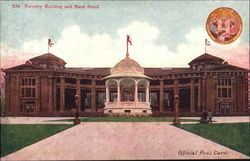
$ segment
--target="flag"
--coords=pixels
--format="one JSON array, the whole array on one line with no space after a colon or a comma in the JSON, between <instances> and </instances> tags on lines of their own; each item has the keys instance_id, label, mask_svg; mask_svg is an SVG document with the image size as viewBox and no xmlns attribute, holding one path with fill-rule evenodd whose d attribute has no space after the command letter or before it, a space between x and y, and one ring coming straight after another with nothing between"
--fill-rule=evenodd
<instances>
[{"instance_id":1,"label":"flag","mask_svg":"<svg viewBox=\"0 0 250 161\"><path fill-rule=\"evenodd\" d=\"M132 45L132 43L131 39L129 35L127 35L127 42L131 44L129 45Z\"/></svg>"},{"instance_id":2,"label":"flag","mask_svg":"<svg viewBox=\"0 0 250 161\"><path fill-rule=\"evenodd\" d=\"M206 46L210 46L211 44L206 38L205 40L205 44Z\"/></svg>"},{"instance_id":3,"label":"flag","mask_svg":"<svg viewBox=\"0 0 250 161\"><path fill-rule=\"evenodd\" d=\"M52 43L51 39L48 39L48 46L51 47L53 47L51 46L55 44L53 43Z\"/></svg>"}]
</instances>

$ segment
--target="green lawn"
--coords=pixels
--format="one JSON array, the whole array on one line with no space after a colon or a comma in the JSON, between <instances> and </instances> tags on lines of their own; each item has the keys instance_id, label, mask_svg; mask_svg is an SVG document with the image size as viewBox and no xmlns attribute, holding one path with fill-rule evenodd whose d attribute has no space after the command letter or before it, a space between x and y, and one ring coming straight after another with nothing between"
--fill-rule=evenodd
<instances>
[{"instance_id":1,"label":"green lawn","mask_svg":"<svg viewBox=\"0 0 250 161\"><path fill-rule=\"evenodd\" d=\"M128 117L122 116L118 117L112 116L114 117L90 117L80 118L81 122L172 122L174 118L170 117ZM58 120L49 120L46 122L60 121L73 122L74 119L62 119ZM181 122L196 122L200 120L190 119L180 119Z\"/></svg>"},{"instance_id":2,"label":"green lawn","mask_svg":"<svg viewBox=\"0 0 250 161\"><path fill-rule=\"evenodd\" d=\"M213 141L237 151L247 155L250 156L250 123L229 123L227 124L190 124L178 125L177 127L181 128L188 131Z\"/></svg>"},{"instance_id":3,"label":"green lawn","mask_svg":"<svg viewBox=\"0 0 250 161\"><path fill-rule=\"evenodd\" d=\"M1 157L16 151L34 143L41 140L46 138L52 135L60 132L64 130L73 126L74 125L70 125L40 124L1 124Z\"/></svg>"}]
</instances>

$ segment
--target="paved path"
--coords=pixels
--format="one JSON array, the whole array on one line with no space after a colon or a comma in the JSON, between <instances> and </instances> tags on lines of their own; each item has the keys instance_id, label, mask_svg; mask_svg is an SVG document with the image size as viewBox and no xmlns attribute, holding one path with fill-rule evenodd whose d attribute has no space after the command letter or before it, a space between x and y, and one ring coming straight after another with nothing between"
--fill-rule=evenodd
<instances>
[{"instance_id":1,"label":"paved path","mask_svg":"<svg viewBox=\"0 0 250 161\"><path fill-rule=\"evenodd\" d=\"M67 119L71 119L75 117L1 117L1 124L72 124L72 122L63 122L59 121L47 122L50 120L56 120Z\"/></svg>"},{"instance_id":2,"label":"paved path","mask_svg":"<svg viewBox=\"0 0 250 161\"><path fill-rule=\"evenodd\" d=\"M250 116L229 116L227 117L213 117L213 119L211 120L216 121L212 123L237 123L246 122L250 122ZM200 117L182 117L180 118L187 119L193 119L200 120ZM188 123L186 122L181 122L184 123ZM200 122L195 122L198 123Z\"/></svg>"},{"instance_id":3,"label":"paved path","mask_svg":"<svg viewBox=\"0 0 250 161\"><path fill-rule=\"evenodd\" d=\"M57 121L47 122L50 120L55 120L68 119L72 119L75 117L1 117L1 123L4 124L72 124L72 122L65 122ZM246 122L250 122L250 117L248 116L236 116L231 117L213 117L213 123L231 123ZM186 119L194 119L198 120L201 118L199 117L181 117L179 118ZM182 122L182 124L188 124L193 123L191 124L198 123L200 122ZM169 122L170 125L173 122Z\"/></svg>"},{"instance_id":4,"label":"paved path","mask_svg":"<svg viewBox=\"0 0 250 161\"><path fill-rule=\"evenodd\" d=\"M249 157L213 142L173 126L165 122L138 123L98 122L90 122L88 123L82 123L79 125L66 130L57 134L2 158L2 160L81 160L98 160L96 159L102 160L111 159L115 160L120 159L230 159L235 158L240 159Z\"/></svg>"}]
</instances>

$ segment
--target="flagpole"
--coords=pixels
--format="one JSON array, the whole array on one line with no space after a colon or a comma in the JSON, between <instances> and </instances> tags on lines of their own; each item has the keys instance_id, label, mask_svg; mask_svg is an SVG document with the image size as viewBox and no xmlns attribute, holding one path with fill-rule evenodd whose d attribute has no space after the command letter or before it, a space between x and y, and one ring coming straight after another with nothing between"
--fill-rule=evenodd
<instances>
[{"instance_id":1,"label":"flagpole","mask_svg":"<svg viewBox=\"0 0 250 161\"><path fill-rule=\"evenodd\" d=\"M127 53L126 53L126 57L128 57L130 55L128 54L128 40L127 40L126 46L127 45ZM127 38L128 39L128 38Z\"/></svg>"},{"instance_id":2,"label":"flagpole","mask_svg":"<svg viewBox=\"0 0 250 161\"><path fill-rule=\"evenodd\" d=\"M205 41L205 54L206 52L206 48L207 44L206 43L206 38Z\"/></svg>"},{"instance_id":3,"label":"flagpole","mask_svg":"<svg viewBox=\"0 0 250 161\"><path fill-rule=\"evenodd\" d=\"M127 50L126 57L129 57L128 48L128 39L129 39L127 34L127 42L126 40Z\"/></svg>"}]
</instances>

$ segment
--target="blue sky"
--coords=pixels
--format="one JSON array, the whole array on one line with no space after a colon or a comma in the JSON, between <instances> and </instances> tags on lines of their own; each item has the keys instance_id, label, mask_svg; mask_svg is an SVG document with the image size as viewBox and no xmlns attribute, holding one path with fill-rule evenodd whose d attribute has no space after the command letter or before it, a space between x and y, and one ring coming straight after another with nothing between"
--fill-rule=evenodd
<instances>
[{"instance_id":1,"label":"blue sky","mask_svg":"<svg viewBox=\"0 0 250 161\"><path fill-rule=\"evenodd\" d=\"M142 35L141 39L134 43L144 42L148 43L148 50L134 49L139 46L132 46L131 50L139 63L145 66L185 66L188 62L197 56L201 55L204 47L203 39L210 38L206 35L205 28L206 20L210 12L219 7L229 7L234 9L240 14L244 24L239 40L227 46L214 43L215 48L210 50L216 55L220 55L216 51L222 52L241 47L249 49L249 1L165 1L98 1L94 2L84 1L60 1L40 2L25 1L19 2L17 1L13 2L1 2L1 45L4 49L1 50L1 55L7 56L20 51L25 58L42 54L46 51L46 39L50 37L55 43L55 47L51 50L54 54L67 60L69 66L112 66L124 56L118 56L111 60L107 59L113 54L103 54L107 53L124 52L119 49L118 41L122 44L126 33L131 34L132 40L137 40L136 35ZM55 5L99 5L101 9L36 9L24 8L24 4L35 5L42 5L46 4ZM115 47L109 49L102 47L101 51L103 55L95 53L95 50L101 43ZM158 55L159 60L151 63L153 50L162 53ZM65 53L67 49L62 50L66 44L73 46L68 52L76 52L75 56ZM32 50L40 43L45 44L44 50ZM83 36L87 36L85 45L78 42L74 42L74 40L82 40ZM181 58L186 60L174 63L164 63L170 59L173 61ZM106 63L95 61L96 56L105 59ZM80 56L91 61L79 62L78 57ZM22 8L11 8L13 4L20 4ZM71 39L69 34L63 34L63 31L73 33ZM149 29L141 33L139 27ZM168 55L178 55L170 57L164 56L164 53ZM195 50L188 55L183 54L191 51ZM111 43L102 42L107 39ZM84 46L88 53L83 49L79 49ZM27 46L31 48L28 52ZM89 49L92 45L96 46ZM196 36L199 41L195 40ZM76 38L73 37L74 33ZM142 59L141 57L147 57Z\"/></svg>"}]
</instances>

